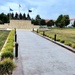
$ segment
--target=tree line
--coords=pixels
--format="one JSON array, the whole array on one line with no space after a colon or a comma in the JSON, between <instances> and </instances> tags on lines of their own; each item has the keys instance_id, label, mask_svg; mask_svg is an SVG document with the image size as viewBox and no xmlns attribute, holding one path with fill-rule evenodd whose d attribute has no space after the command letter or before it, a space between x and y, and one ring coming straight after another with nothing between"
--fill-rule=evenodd
<instances>
[{"instance_id":1,"label":"tree line","mask_svg":"<svg viewBox=\"0 0 75 75\"><path fill-rule=\"evenodd\" d=\"M23 13L18 14L17 11L15 14L13 13L8 14L9 17L10 15L10 19L19 20L19 19L22 20L31 20L31 18L29 14L26 15L25 13L21 14Z\"/></svg>"},{"instance_id":2,"label":"tree line","mask_svg":"<svg viewBox=\"0 0 75 75\"><path fill-rule=\"evenodd\" d=\"M0 24L9 23L10 23L10 19L19 20L31 20L31 23L35 25L47 25L49 27L55 26L58 27L63 28L69 25L70 24L70 20L69 15L62 15L62 14L58 16L57 20L53 21L55 20L52 20L52 19L46 22L46 20L41 18L40 15L37 15L35 19L31 19L30 15L28 14L26 15L25 13L21 14L23 13L18 14L17 11L14 15L14 13L10 13L6 14L2 13L0 15ZM75 20L72 26L75 27Z\"/></svg>"},{"instance_id":3,"label":"tree line","mask_svg":"<svg viewBox=\"0 0 75 75\"><path fill-rule=\"evenodd\" d=\"M19 20L31 20L31 18L29 14L27 14L27 17L25 13L24 14L20 13L21 14L15 13L16 14L12 13L8 13L8 14L1 13L0 16L0 24L9 23L10 23L10 19Z\"/></svg>"},{"instance_id":4,"label":"tree line","mask_svg":"<svg viewBox=\"0 0 75 75\"><path fill-rule=\"evenodd\" d=\"M52 19L46 22L46 20L45 19L41 19L40 15L37 15L36 18L31 20L31 23L35 25L47 25L49 27L55 26L56 27L62 28L66 27L70 24L70 20L69 15L62 15L62 14L58 16L57 20L53 21L55 20L52 20ZM74 23L72 26L75 27L75 20Z\"/></svg>"}]
</instances>

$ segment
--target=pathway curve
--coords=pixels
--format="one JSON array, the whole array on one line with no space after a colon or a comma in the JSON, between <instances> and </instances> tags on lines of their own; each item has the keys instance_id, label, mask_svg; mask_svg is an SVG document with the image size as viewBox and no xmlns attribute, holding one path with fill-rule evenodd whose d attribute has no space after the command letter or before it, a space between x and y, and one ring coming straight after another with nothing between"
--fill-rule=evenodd
<instances>
[{"instance_id":1,"label":"pathway curve","mask_svg":"<svg viewBox=\"0 0 75 75\"><path fill-rule=\"evenodd\" d=\"M62 47L55 44L37 35L32 32L23 30L17 30L18 39L19 47L19 57L17 61L17 64L18 66L15 73L13 74L16 75L75 75L75 54L69 51L64 48L62 48Z\"/></svg>"}]
</instances>

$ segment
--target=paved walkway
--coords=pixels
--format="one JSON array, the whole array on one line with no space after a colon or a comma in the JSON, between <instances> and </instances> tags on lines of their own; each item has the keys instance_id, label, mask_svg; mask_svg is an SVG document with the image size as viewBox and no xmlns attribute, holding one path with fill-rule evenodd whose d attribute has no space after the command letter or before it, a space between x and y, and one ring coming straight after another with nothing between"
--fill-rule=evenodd
<instances>
[{"instance_id":1,"label":"paved walkway","mask_svg":"<svg viewBox=\"0 0 75 75\"><path fill-rule=\"evenodd\" d=\"M19 30L17 32L18 37L19 49L19 57L16 61L17 65L17 67L14 72L13 75L75 75L75 54L67 50L66 49L59 46L39 36L29 31Z\"/></svg>"}]
</instances>

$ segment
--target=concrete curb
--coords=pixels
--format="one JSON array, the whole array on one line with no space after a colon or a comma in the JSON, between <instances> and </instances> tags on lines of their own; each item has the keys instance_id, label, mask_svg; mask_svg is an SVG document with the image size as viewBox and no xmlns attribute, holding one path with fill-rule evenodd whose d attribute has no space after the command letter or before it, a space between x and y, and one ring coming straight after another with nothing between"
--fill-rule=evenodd
<instances>
[{"instance_id":1,"label":"concrete curb","mask_svg":"<svg viewBox=\"0 0 75 75\"><path fill-rule=\"evenodd\" d=\"M64 44L57 41L55 41L51 39L50 38L37 33L32 31L34 33L50 41L64 48L65 48L70 51L74 53L75 53L75 49L72 48L72 47L65 45Z\"/></svg>"}]
</instances>

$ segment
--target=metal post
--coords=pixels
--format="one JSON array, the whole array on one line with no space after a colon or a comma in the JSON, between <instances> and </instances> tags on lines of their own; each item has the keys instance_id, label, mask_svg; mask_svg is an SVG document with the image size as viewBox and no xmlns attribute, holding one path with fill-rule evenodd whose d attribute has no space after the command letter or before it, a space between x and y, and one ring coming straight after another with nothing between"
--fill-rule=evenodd
<instances>
[{"instance_id":1,"label":"metal post","mask_svg":"<svg viewBox=\"0 0 75 75\"><path fill-rule=\"evenodd\" d=\"M17 42L17 34L15 34L15 42Z\"/></svg>"},{"instance_id":2,"label":"metal post","mask_svg":"<svg viewBox=\"0 0 75 75\"><path fill-rule=\"evenodd\" d=\"M16 28L14 29L15 31L15 35L16 33Z\"/></svg>"},{"instance_id":3,"label":"metal post","mask_svg":"<svg viewBox=\"0 0 75 75\"><path fill-rule=\"evenodd\" d=\"M45 31L43 31L43 36L45 36Z\"/></svg>"},{"instance_id":4,"label":"metal post","mask_svg":"<svg viewBox=\"0 0 75 75\"><path fill-rule=\"evenodd\" d=\"M18 55L18 44L19 43L15 42L15 56L17 59Z\"/></svg>"},{"instance_id":5,"label":"metal post","mask_svg":"<svg viewBox=\"0 0 75 75\"><path fill-rule=\"evenodd\" d=\"M33 31L34 33L34 29L33 27Z\"/></svg>"},{"instance_id":6,"label":"metal post","mask_svg":"<svg viewBox=\"0 0 75 75\"><path fill-rule=\"evenodd\" d=\"M38 30L37 28L37 32L38 34Z\"/></svg>"},{"instance_id":7,"label":"metal post","mask_svg":"<svg viewBox=\"0 0 75 75\"><path fill-rule=\"evenodd\" d=\"M56 41L56 33L54 36L54 40Z\"/></svg>"}]
</instances>

